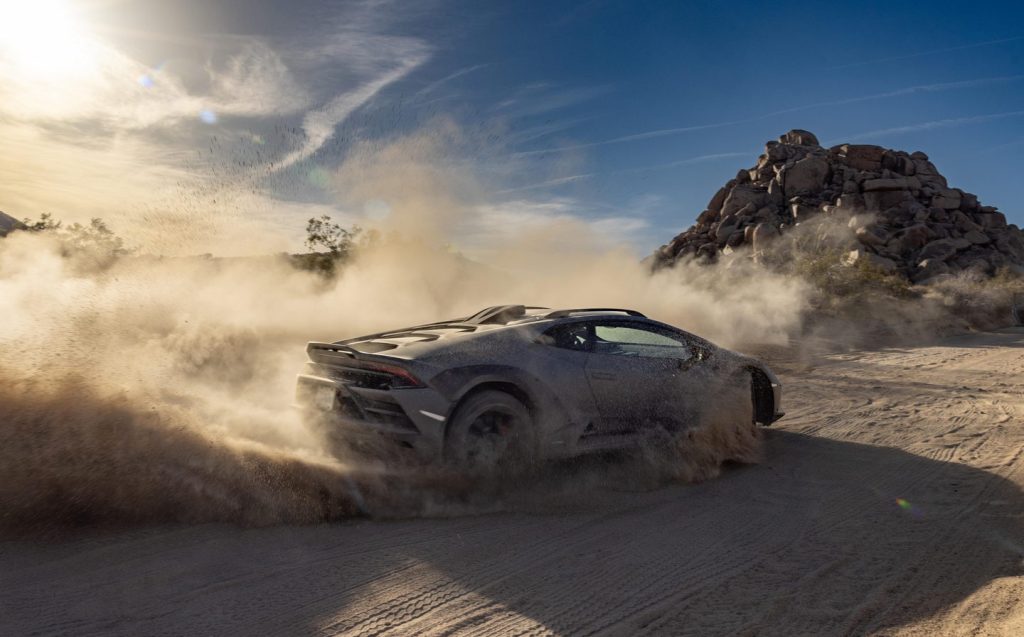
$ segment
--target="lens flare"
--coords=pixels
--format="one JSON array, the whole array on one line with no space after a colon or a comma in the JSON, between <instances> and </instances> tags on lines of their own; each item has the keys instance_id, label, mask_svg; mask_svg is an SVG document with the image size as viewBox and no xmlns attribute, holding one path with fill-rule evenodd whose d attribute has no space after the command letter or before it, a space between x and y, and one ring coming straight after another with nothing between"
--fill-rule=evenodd
<instances>
[{"instance_id":1,"label":"lens flare","mask_svg":"<svg viewBox=\"0 0 1024 637\"><path fill-rule=\"evenodd\" d=\"M150 74L146 73L141 75L138 79L138 83L144 88L151 88L155 83L154 78Z\"/></svg>"},{"instance_id":2,"label":"lens flare","mask_svg":"<svg viewBox=\"0 0 1024 637\"><path fill-rule=\"evenodd\" d=\"M330 175L327 170L320 166L314 166L307 174L306 178L308 183L319 188L327 188L330 183Z\"/></svg>"},{"instance_id":3,"label":"lens flare","mask_svg":"<svg viewBox=\"0 0 1024 637\"><path fill-rule=\"evenodd\" d=\"M199 117L202 122L210 125L214 124L218 121L218 117L214 111L208 109L204 109L199 112Z\"/></svg>"}]
</instances>

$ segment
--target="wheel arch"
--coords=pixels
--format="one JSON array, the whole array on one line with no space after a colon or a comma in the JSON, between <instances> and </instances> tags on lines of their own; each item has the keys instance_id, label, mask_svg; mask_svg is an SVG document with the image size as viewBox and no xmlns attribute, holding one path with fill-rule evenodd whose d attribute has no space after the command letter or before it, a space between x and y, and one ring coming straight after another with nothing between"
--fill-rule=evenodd
<instances>
[{"instance_id":1,"label":"wheel arch","mask_svg":"<svg viewBox=\"0 0 1024 637\"><path fill-rule=\"evenodd\" d=\"M510 395L520 401L530 412L532 417L536 417L536 402L532 396L518 384L510 380L486 379L467 387L458 398L452 410L452 415L472 396L485 391L499 391Z\"/></svg>"}]
</instances>

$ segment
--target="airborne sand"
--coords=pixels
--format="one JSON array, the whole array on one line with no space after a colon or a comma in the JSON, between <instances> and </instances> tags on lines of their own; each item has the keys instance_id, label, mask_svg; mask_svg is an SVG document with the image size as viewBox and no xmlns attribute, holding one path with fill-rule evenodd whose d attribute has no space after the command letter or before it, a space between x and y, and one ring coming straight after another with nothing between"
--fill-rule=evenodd
<instances>
[{"instance_id":1,"label":"airborne sand","mask_svg":"<svg viewBox=\"0 0 1024 637\"><path fill-rule=\"evenodd\" d=\"M405 634L942 635L1018 635L1024 633L1024 355L1024 328L960 337L927 347L857 352L826 357L812 366L775 361L788 388L788 416L769 431L764 464L733 468L714 481L647 491L625 491L605 485L586 500L480 516L242 530L224 525L170 526L85 536L56 542L12 541L0 545L0 632L7 634ZM592 469L585 463L573 468L583 480Z\"/></svg>"}]
</instances>

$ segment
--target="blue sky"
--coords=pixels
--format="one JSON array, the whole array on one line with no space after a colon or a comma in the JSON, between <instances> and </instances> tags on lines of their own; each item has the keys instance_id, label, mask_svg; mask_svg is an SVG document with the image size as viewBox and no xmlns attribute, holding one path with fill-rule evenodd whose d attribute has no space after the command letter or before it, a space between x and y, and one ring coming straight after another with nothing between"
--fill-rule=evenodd
<instances>
[{"instance_id":1,"label":"blue sky","mask_svg":"<svg viewBox=\"0 0 1024 637\"><path fill-rule=\"evenodd\" d=\"M490 210L519 211L527 218L556 214L594 224L645 254L691 224L715 190L740 168L754 164L764 142L792 128L808 128L826 145L853 141L927 152L951 183L1006 211L1011 221L1024 225L1024 209L1017 201L1019 162L1024 153L1024 3L1016 2L646 2L603 0L568 2L331 2L255 0L219 2L72 2L80 21L131 90L106 87L96 94L117 103L79 108L32 107L29 88L51 97L62 88L33 86L36 77L16 77L20 103L0 113L0 121L19 128L8 154L52 152L45 180L93 180L88 193L65 184L66 198L56 198L24 163L19 188L0 188L0 208L34 216L44 206L89 216L101 208L133 225L172 207L181 218L202 217L207 224L228 190L248 193L218 215L249 214L286 235L312 213L326 212L348 222L366 221L367 213L389 204L386 192L353 193L336 176L347 163L413 135L433 139L431 163L444 163L472 176L474 205ZM125 185L125 165L145 165L133 195L103 199L99 182ZM85 161L95 169L61 169ZM184 191L167 190L170 179Z\"/></svg>"}]
</instances>

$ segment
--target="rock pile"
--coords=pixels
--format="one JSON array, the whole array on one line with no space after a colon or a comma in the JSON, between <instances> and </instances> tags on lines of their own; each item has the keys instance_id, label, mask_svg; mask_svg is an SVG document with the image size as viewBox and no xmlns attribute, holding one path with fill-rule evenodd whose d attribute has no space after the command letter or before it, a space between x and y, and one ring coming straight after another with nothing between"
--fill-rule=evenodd
<instances>
[{"instance_id":1,"label":"rock pile","mask_svg":"<svg viewBox=\"0 0 1024 637\"><path fill-rule=\"evenodd\" d=\"M1024 233L993 206L982 206L975 195L950 186L925 153L896 151L873 145L842 144L825 149L811 132L794 129L776 140L768 142L755 167L742 170L714 195L693 226L653 253L651 260L656 268L689 258L711 261L745 247L755 256L769 253L779 236L803 224L832 220L849 228L841 247L848 252L844 262L851 265L864 261L884 271L896 273L916 282L927 282L939 276L969 269L989 274L1004 266L1024 274Z\"/></svg>"},{"instance_id":2,"label":"rock pile","mask_svg":"<svg viewBox=\"0 0 1024 637\"><path fill-rule=\"evenodd\" d=\"M11 216L1 211L0 212L0 239L13 231L26 228L25 224Z\"/></svg>"}]
</instances>

